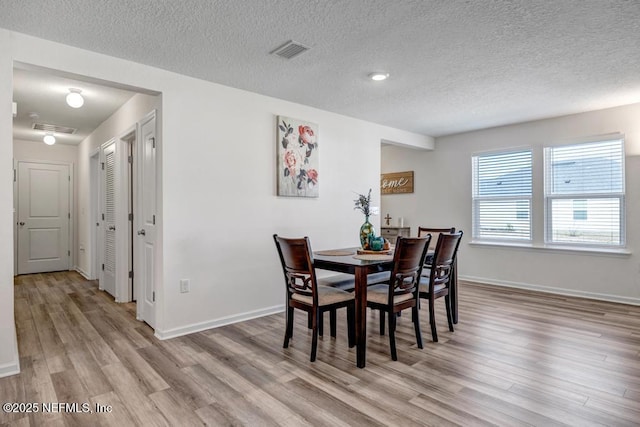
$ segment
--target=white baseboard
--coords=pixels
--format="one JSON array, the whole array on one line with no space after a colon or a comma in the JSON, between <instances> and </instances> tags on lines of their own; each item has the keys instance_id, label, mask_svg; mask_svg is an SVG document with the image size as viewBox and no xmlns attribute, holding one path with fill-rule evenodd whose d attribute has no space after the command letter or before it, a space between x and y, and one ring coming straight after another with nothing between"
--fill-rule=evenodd
<instances>
[{"instance_id":1,"label":"white baseboard","mask_svg":"<svg viewBox=\"0 0 640 427\"><path fill-rule=\"evenodd\" d=\"M213 320L189 325L182 327L170 329L165 331L155 330L155 336L159 339L163 340L177 337L209 329L223 326L269 315L283 312L285 309L285 305L280 305L262 309L221 318Z\"/></svg>"},{"instance_id":2,"label":"white baseboard","mask_svg":"<svg viewBox=\"0 0 640 427\"><path fill-rule=\"evenodd\" d=\"M530 290L567 296L579 297L596 300L635 305L640 305L640 299L615 295L589 292L577 290L562 288L544 286L519 282L501 281L485 278L459 275L459 279L477 283L521 289Z\"/></svg>"},{"instance_id":3,"label":"white baseboard","mask_svg":"<svg viewBox=\"0 0 640 427\"><path fill-rule=\"evenodd\" d=\"M77 266L75 266L74 269L77 272L82 275L85 279L90 280L91 280L89 274L84 271L84 270Z\"/></svg>"},{"instance_id":4,"label":"white baseboard","mask_svg":"<svg viewBox=\"0 0 640 427\"><path fill-rule=\"evenodd\" d=\"M19 361L15 361L15 362L2 365L0 365L0 378L6 377L18 374L20 373L20 368Z\"/></svg>"}]
</instances>

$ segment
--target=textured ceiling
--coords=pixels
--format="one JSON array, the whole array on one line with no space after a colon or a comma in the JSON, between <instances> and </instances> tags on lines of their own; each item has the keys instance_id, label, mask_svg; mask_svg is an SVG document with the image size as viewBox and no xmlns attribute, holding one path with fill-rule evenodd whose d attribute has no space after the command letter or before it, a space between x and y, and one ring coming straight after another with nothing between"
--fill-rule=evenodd
<instances>
[{"instance_id":1,"label":"textured ceiling","mask_svg":"<svg viewBox=\"0 0 640 427\"><path fill-rule=\"evenodd\" d=\"M14 69L14 85L13 99L18 105L18 115L13 121L13 133L14 139L41 142L45 132L32 129L33 123L41 123L74 128L78 130L72 135L55 133L56 143L77 145L133 96L135 92L128 91L82 81L57 76L47 72L18 69ZM85 100L83 107L76 109L69 107L65 100L69 88L77 88L82 90L82 94ZM29 116L34 113L38 115L37 120Z\"/></svg>"},{"instance_id":2,"label":"textured ceiling","mask_svg":"<svg viewBox=\"0 0 640 427\"><path fill-rule=\"evenodd\" d=\"M517 122L640 102L640 1L574 0L450 1L404 0L168 0L142 1L48 0L44 1L0 0L0 27L252 91L423 134L435 136ZM268 53L290 39L311 47L309 51L288 61ZM381 83L369 81L366 74L378 70L390 72L390 79Z\"/></svg>"}]
</instances>

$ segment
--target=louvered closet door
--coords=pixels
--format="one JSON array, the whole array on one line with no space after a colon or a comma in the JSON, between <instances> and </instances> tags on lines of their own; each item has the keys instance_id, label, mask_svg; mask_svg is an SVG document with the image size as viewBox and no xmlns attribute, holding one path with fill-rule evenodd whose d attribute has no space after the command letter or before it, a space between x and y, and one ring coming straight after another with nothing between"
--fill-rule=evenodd
<instances>
[{"instance_id":1,"label":"louvered closet door","mask_svg":"<svg viewBox=\"0 0 640 427\"><path fill-rule=\"evenodd\" d=\"M102 184L103 201L102 205L103 213L104 246L103 251L104 256L103 263L103 289L115 297L115 280L116 268L115 239L116 235L115 230L115 204L116 200L115 187L115 162L116 158L115 143L109 143L103 147L103 186Z\"/></svg>"}]
</instances>

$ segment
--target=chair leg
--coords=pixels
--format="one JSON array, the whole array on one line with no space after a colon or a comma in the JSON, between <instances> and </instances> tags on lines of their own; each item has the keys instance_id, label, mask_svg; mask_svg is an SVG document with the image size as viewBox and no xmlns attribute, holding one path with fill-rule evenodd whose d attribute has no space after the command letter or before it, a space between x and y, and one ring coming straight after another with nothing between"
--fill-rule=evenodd
<instances>
[{"instance_id":1,"label":"chair leg","mask_svg":"<svg viewBox=\"0 0 640 427\"><path fill-rule=\"evenodd\" d=\"M390 348L392 360L397 361L397 355L395 339L396 319L396 314L391 312L388 317L389 321L389 338Z\"/></svg>"},{"instance_id":2,"label":"chair leg","mask_svg":"<svg viewBox=\"0 0 640 427\"><path fill-rule=\"evenodd\" d=\"M385 311L381 310L380 311L380 334L382 337L385 333Z\"/></svg>"},{"instance_id":3,"label":"chair leg","mask_svg":"<svg viewBox=\"0 0 640 427\"><path fill-rule=\"evenodd\" d=\"M348 334L348 338L349 348L353 348L355 345L355 304L351 304L347 306L347 314Z\"/></svg>"},{"instance_id":4,"label":"chair leg","mask_svg":"<svg viewBox=\"0 0 640 427\"><path fill-rule=\"evenodd\" d=\"M294 308L292 307L288 307L287 310L286 321L285 336L284 341L283 348L288 348L290 338L292 338L293 326Z\"/></svg>"},{"instance_id":5,"label":"chair leg","mask_svg":"<svg viewBox=\"0 0 640 427\"><path fill-rule=\"evenodd\" d=\"M451 307L449 297L448 295L445 295L445 301L447 318L449 327L449 331L454 332L453 320Z\"/></svg>"},{"instance_id":6,"label":"chair leg","mask_svg":"<svg viewBox=\"0 0 640 427\"><path fill-rule=\"evenodd\" d=\"M433 342L438 342L435 317L434 300L432 296L430 299L429 297L429 318L432 334L432 338Z\"/></svg>"},{"instance_id":7,"label":"chair leg","mask_svg":"<svg viewBox=\"0 0 640 427\"><path fill-rule=\"evenodd\" d=\"M318 339L318 321L321 315L319 308L313 312L312 323L312 346L310 360L313 363L316 359Z\"/></svg>"},{"instance_id":8,"label":"chair leg","mask_svg":"<svg viewBox=\"0 0 640 427\"><path fill-rule=\"evenodd\" d=\"M332 309L331 311L330 309L330 333L331 337L336 338L337 333L336 322L336 309Z\"/></svg>"},{"instance_id":9,"label":"chair leg","mask_svg":"<svg viewBox=\"0 0 640 427\"><path fill-rule=\"evenodd\" d=\"M321 338L323 335L323 323L324 313L320 311L319 313L317 323L318 321L318 334Z\"/></svg>"},{"instance_id":10,"label":"chair leg","mask_svg":"<svg viewBox=\"0 0 640 427\"><path fill-rule=\"evenodd\" d=\"M417 344L418 348L422 349L423 345L420 327L418 315L418 308L417 306L412 308L412 317L414 320L414 325Z\"/></svg>"},{"instance_id":11,"label":"chair leg","mask_svg":"<svg viewBox=\"0 0 640 427\"><path fill-rule=\"evenodd\" d=\"M308 312L308 329L312 329L312 313L310 312Z\"/></svg>"}]
</instances>

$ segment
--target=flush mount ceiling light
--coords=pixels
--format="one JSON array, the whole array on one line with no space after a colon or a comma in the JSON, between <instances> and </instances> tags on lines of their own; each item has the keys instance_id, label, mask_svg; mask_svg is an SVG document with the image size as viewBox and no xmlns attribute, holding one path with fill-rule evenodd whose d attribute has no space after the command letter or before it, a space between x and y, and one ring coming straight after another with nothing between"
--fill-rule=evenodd
<instances>
[{"instance_id":1,"label":"flush mount ceiling light","mask_svg":"<svg viewBox=\"0 0 640 427\"><path fill-rule=\"evenodd\" d=\"M74 88L70 88L69 93L66 97L66 101L69 106L73 108L80 108L84 104L84 100L81 94L82 90Z\"/></svg>"},{"instance_id":2,"label":"flush mount ceiling light","mask_svg":"<svg viewBox=\"0 0 640 427\"><path fill-rule=\"evenodd\" d=\"M48 145L52 145L55 144L56 140L56 139L52 133L48 133L44 135L43 142Z\"/></svg>"},{"instance_id":3,"label":"flush mount ceiling light","mask_svg":"<svg viewBox=\"0 0 640 427\"><path fill-rule=\"evenodd\" d=\"M369 74L369 78L372 80L377 81L381 81L385 80L389 77L389 73L383 72L373 72Z\"/></svg>"}]
</instances>

